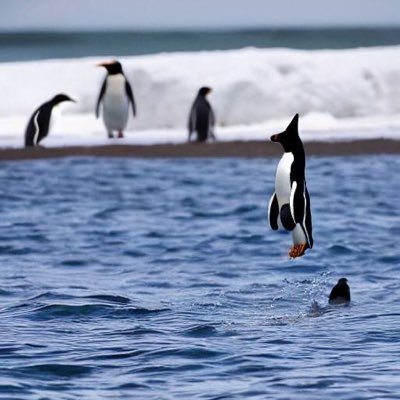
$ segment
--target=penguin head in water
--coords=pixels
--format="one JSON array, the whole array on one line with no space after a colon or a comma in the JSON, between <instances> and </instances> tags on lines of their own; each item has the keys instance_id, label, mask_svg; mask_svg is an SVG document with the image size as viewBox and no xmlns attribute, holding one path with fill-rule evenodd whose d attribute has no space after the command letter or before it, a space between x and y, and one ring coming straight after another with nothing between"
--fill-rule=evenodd
<instances>
[{"instance_id":1,"label":"penguin head in water","mask_svg":"<svg viewBox=\"0 0 400 400\"><path fill-rule=\"evenodd\" d=\"M99 66L104 67L107 71L109 75L122 74L123 72L121 63L115 60L112 60L112 61L101 63L96 66Z\"/></svg>"},{"instance_id":2,"label":"penguin head in water","mask_svg":"<svg viewBox=\"0 0 400 400\"><path fill-rule=\"evenodd\" d=\"M205 96L209 94L212 90L210 87L201 87L199 90L198 95L205 97Z\"/></svg>"},{"instance_id":3,"label":"penguin head in water","mask_svg":"<svg viewBox=\"0 0 400 400\"><path fill-rule=\"evenodd\" d=\"M329 303L332 304L347 304L349 303L351 299L350 292L350 288L348 284L347 283L347 279L345 278L340 278L337 283L333 288L331 291L329 298Z\"/></svg>"},{"instance_id":4,"label":"penguin head in water","mask_svg":"<svg viewBox=\"0 0 400 400\"><path fill-rule=\"evenodd\" d=\"M286 152L290 152L296 149L301 141L299 137L298 130L298 124L299 116L297 113L293 118L289 125L287 126L286 130L280 133L271 136L271 141L275 142L279 142L283 147Z\"/></svg>"},{"instance_id":5,"label":"penguin head in water","mask_svg":"<svg viewBox=\"0 0 400 400\"><path fill-rule=\"evenodd\" d=\"M55 106L63 102L68 101L75 102L77 102L68 96L64 94L57 94L57 95L53 97L50 101L51 102L53 106Z\"/></svg>"}]
</instances>

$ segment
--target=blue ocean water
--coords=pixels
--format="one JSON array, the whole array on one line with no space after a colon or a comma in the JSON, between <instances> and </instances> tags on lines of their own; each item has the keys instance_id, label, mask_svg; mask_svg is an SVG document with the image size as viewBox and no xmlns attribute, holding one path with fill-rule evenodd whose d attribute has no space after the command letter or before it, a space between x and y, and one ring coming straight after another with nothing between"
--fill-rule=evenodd
<instances>
[{"instance_id":1,"label":"blue ocean water","mask_svg":"<svg viewBox=\"0 0 400 400\"><path fill-rule=\"evenodd\" d=\"M315 247L302 258L292 261L287 258L290 236L273 232L266 225L266 206L273 187L277 159L143 159L77 158L1 163L0 278L0 398L5 399L254 399L397 399L399 395L398 362L400 356L399 263L400 210L397 205L400 183L395 177L400 169L399 156L373 156L365 157L310 157L308 161L308 185L312 201ZM326 300L332 286L343 276L348 277L353 299L350 307L329 307Z\"/></svg>"},{"instance_id":2,"label":"blue ocean water","mask_svg":"<svg viewBox=\"0 0 400 400\"><path fill-rule=\"evenodd\" d=\"M133 31L64 32L0 32L0 62L35 60L54 58L71 58L93 56L119 56L149 54L178 51L226 50L247 47L267 48L284 47L299 49L339 49L361 47L396 45L400 44L400 29L395 27L390 28L369 27L371 28L330 28L264 29L216 31Z\"/></svg>"}]
</instances>

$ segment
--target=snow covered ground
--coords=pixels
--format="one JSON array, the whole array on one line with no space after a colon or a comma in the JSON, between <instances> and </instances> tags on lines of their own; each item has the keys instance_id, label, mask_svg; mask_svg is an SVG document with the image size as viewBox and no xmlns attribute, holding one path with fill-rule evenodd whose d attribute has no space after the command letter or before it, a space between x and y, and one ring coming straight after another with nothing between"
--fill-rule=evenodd
<instances>
[{"instance_id":1,"label":"snow covered ground","mask_svg":"<svg viewBox=\"0 0 400 400\"><path fill-rule=\"evenodd\" d=\"M306 141L317 140L327 141L375 138L380 137L400 139L400 46L338 50L242 49L238 50L185 53L170 53L120 58L126 74L132 85L137 105L138 117L130 119L125 138L115 143L147 144L184 142L187 138L186 123L189 109L199 87L207 84L214 89L209 98L216 112L218 124L216 130L217 140L265 140L272 134L283 130L296 112L301 113L300 128L302 138ZM25 127L29 117L36 107L59 92L64 92L77 100L76 104L64 104L60 107L61 115L55 115L51 133L42 143L48 146L109 144L101 119L95 120L94 109L98 93L105 71L94 66L105 58L81 58L77 59L36 61L0 64L0 147L22 147Z\"/></svg>"}]
</instances>

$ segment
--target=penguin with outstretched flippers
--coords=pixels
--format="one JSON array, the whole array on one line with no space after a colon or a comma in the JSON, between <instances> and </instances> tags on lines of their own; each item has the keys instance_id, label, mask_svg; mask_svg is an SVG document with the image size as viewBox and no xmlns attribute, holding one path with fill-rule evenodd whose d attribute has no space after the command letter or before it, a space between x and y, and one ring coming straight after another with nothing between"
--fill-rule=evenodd
<instances>
[{"instance_id":1,"label":"penguin with outstretched flippers","mask_svg":"<svg viewBox=\"0 0 400 400\"><path fill-rule=\"evenodd\" d=\"M284 153L278 165L275 180L275 190L269 202L268 211L269 224L273 230L282 228L292 233L293 245L288 253L291 258L295 258L303 255L306 249L313 247L312 227L312 223L310 203L310 197L307 189L305 175L305 154L302 142L298 133L298 122L299 116L296 114L286 129L281 133L271 136L271 141L280 143L284 149Z\"/></svg>"}]
</instances>

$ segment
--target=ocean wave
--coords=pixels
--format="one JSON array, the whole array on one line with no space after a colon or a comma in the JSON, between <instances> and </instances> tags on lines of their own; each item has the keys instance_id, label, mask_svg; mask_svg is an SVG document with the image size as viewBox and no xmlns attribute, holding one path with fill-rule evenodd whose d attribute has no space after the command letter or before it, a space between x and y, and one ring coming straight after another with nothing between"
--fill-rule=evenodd
<instances>
[{"instance_id":1,"label":"ocean wave","mask_svg":"<svg viewBox=\"0 0 400 400\"><path fill-rule=\"evenodd\" d=\"M209 99L217 114L219 138L224 140L266 138L265 128L271 131L284 128L288 118L298 111L303 117L301 126L305 131L316 132L322 129L328 138L331 131L344 130L370 130L381 131L400 127L400 46L339 50L256 49L250 48L227 51L209 51L189 53L172 53L144 56L121 57L125 73L132 84L137 102L138 117L130 120L128 130L133 132L130 136L139 143L174 142L186 140L186 125L188 111L198 88L204 84L215 88ZM100 141L106 136L101 121L94 118L94 108L104 71L95 67L100 58L73 59L10 63L0 63L0 86L2 94L0 98L0 144L15 142L17 136L20 144L26 123L34 108L58 92L66 92L77 100L77 105L65 105L63 117L56 119L52 135L45 141L56 144Z\"/></svg>"},{"instance_id":2,"label":"ocean wave","mask_svg":"<svg viewBox=\"0 0 400 400\"><path fill-rule=\"evenodd\" d=\"M24 367L17 368L15 369L17 372L31 376L51 376L61 378L70 378L88 374L92 371L91 367L79 365L69 364L51 364L45 363L43 364L39 364L31 365Z\"/></svg>"},{"instance_id":3,"label":"ocean wave","mask_svg":"<svg viewBox=\"0 0 400 400\"><path fill-rule=\"evenodd\" d=\"M136 306L128 306L123 302L129 299L116 296L101 295L99 296L86 296L88 300L93 299L103 301L98 303L86 303L82 304L53 302L49 304L38 303L30 304L32 302L15 305L9 308L19 315L23 315L34 320L47 320L59 318L88 318L92 317L101 318L113 318L122 317L130 318L147 316L164 312L170 310L166 308L156 308L152 309ZM44 296L53 296L50 294L44 294Z\"/></svg>"}]
</instances>

